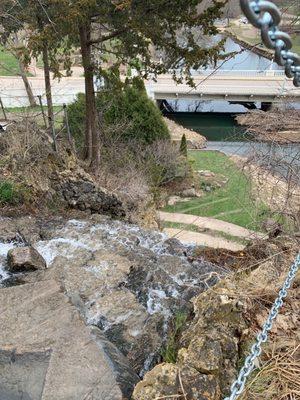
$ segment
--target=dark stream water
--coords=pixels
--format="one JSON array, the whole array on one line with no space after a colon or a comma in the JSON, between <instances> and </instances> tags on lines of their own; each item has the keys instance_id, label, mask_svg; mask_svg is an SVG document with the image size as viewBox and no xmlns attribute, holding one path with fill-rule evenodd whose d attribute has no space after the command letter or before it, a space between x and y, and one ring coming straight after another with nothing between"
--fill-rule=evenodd
<instances>
[{"instance_id":1,"label":"dark stream water","mask_svg":"<svg viewBox=\"0 0 300 400\"><path fill-rule=\"evenodd\" d=\"M177 112L167 114L167 116L179 124L187 128L204 135L208 141L243 141L245 137L245 129L237 124L235 120L235 114L214 112Z\"/></svg>"}]
</instances>

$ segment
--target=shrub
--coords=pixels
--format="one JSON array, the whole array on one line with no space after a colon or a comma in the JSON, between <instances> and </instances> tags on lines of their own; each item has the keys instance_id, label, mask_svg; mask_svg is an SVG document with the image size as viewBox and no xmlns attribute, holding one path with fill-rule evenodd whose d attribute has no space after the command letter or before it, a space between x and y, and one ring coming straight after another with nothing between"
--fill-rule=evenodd
<instances>
[{"instance_id":1,"label":"shrub","mask_svg":"<svg viewBox=\"0 0 300 400\"><path fill-rule=\"evenodd\" d=\"M152 186L159 187L167 184L177 179L185 178L190 173L190 168L186 158L181 155L177 145L169 141L159 140L146 147L145 154L145 158L144 163L150 177Z\"/></svg>"},{"instance_id":2,"label":"shrub","mask_svg":"<svg viewBox=\"0 0 300 400\"><path fill-rule=\"evenodd\" d=\"M134 140L141 143L150 144L157 140L169 139L169 131L163 119L160 111L150 98L148 98L146 91L141 80L135 78L132 84L127 84L122 88L115 88L105 89L98 93L96 100L97 110L102 115L104 127L104 131L110 131L112 126L119 125L127 121L128 123L122 134L122 139L127 141ZM83 94L80 94L75 102L69 106L68 111L70 128L75 140L77 147L81 149L84 139L84 127L85 99Z\"/></svg>"},{"instance_id":3,"label":"shrub","mask_svg":"<svg viewBox=\"0 0 300 400\"><path fill-rule=\"evenodd\" d=\"M79 151L83 149L84 143L84 130L85 108L85 96L83 93L79 93L76 100L68 106L68 116L70 129L73 137L75 141L75 146Z\"/></svg>"},{"instance_id":4,"label":"shrub","mask_svg":"<svg viewBox=\"0 0 300 400\"><path fill-rule=\"evenodd\" d=\"M185 134L183 134L181 139L180 148L180 152L183 156L187 157L187 142Z\"/></svg>"},{"instance_id":5,"label":"shrub","mask_svg":"<svg viewBox=\"0 0 300 400\"><path fill-rule=\"evenodd\" d=\"M177 145L168 140L160 140L146 146L142 143L138 143L135 141L122 141L109 136L105 141L101 148L101 167L98 172L99 182L101 185L112 191L124 194L135 204L142 203L141 197L145 198L150 195L155 204L160 204L162 192L162 187L171 182L181 180L190 175L190 165L186 158L181 155ZM124 125L119 125L114 128L115 130L114 134L118 137L117 130L123 129Z\"/></svg>"},{"instance_id":6,"label":"shrub","mask_svg":"<svg viewBox=\"0 0 300 400\"><path fill-rule=\"evenodd\" d=\"M9 127L5 135L0 135L0 164L3 166L9 164L11 170L18 170L23 172L27 169L32 169L33 166L38 164L40 160L44 159L53 152L49 135L45 132L33 121L29 118L24 118L20 121L15 123Z\"/></svg>"}]
</instances>

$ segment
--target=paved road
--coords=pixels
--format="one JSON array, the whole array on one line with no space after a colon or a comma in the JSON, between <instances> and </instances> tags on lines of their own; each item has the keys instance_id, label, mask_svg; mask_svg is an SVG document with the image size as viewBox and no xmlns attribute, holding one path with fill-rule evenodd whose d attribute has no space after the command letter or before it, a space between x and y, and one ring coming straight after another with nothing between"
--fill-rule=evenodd
<instances>
[{"instance_id":1,"label":"paved road","mask_svg":"<svg viewBox=\"0 0 300 400\"><path fill-rule=\"evenodd\" d=\"M0 96L5 107L19 107L28 105L28 100L22 79L19 77L4 77L0 76ZM59 82L57 79L52 81L52 85L53 101L55 105L60 105L64 103L71 103L75 98L77 94L84 91L84 77L70 77L68 78L62 78ZM42 95L43 103L46 104L44 80L42 76L34 77L29 78L29 81L33 90L34 95Z\"/></svg>"},{"instance_id":2,"label":"paved road","mask_svg":"<svg viewBox=\"0 0 300 400\"><path fill-rule=\"evenodd\" d=\"M214 248L221 248L233 251L241 251L246 247L233 238L238 238L246 240L251 240L265 237L265 234L258 232L252 231L240 226L227 222L213 218L207 217L203 217L187 214L177 213L159 212L159 216L161 221L177 223L181 223L187 229L175 228L165 228L163 232L167 233L169 237L175 237L185 243L194 243L198 245L211 247ZM196 226L199 230L203 229L205 233L189 230L189 225ZM232 239L227 239L221 236L221 233L232 236Z\"/></svg>"}]
</instances>

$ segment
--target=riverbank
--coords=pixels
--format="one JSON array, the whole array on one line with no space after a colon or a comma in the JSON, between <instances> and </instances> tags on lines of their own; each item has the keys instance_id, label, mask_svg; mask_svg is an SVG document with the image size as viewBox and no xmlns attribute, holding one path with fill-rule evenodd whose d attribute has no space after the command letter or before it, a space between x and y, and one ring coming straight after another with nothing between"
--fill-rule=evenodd
<instances>
[{"instance_id":1,"label":"riverbank","mask_svg":"<svg viewBox=\"0 0 300 400\"><path fill-rule=\"evenodd\" d=\"M272 173L270 170L265 167L261 166L246 158L235 155L229 158L248 176L251 181L251 190L252 196L265 203L275 215L280 215L286 217L284 222L281 217L281 222L285 223L289 222L293 226L286 226L286 228L293 228L297 230L297 226L300 227L299 212L300 208L300 179L298 175L298 180L289 180Z\"/></svg>"},{"instance_id":2,"label":"riverbank","mask_svg":"<svg viewBox=\"0 0 300 400\"><path fill-rule=\"evenodd\" d=\"M277 144L287 144L300 143L300 111L293 109L280 109L272 108L271 110L266 112L259 110L251 111L245 114L236 116L236 121L242 126L253 136L253 140L267 142Z\"/></svg>"},{"instance_id":3,"label":"riverbank","mask_svg":"<svg viewBox=\"0 0 300 400\"><path fill-rule=\"evenodd\" d=\"M205 147L206 145L207 140L204 136L199 133L195 132L194 130L188 129L171 119L167 117L164 117L164 121L165 121L169 130L171 138L172 141L178 144L180 144L183 135L186 135L188 149L200 149Z\"/></svg>"},{"instance_id":4,"label":"riverbank","mask_svg":"<svg viewBox=\"0 0 300 400\"><path fill-rule=\"evenodd\" d=\"M260 41L254 40L251 42L237 35L234 31L230 30L230 28L228 28L222 32L223 35L230 38L242 47L258 55L266 58L270 60L272 60L274 56L272 52L266 48L264 47L259 47L259 45Z\"/></svg>"}]
</instances>

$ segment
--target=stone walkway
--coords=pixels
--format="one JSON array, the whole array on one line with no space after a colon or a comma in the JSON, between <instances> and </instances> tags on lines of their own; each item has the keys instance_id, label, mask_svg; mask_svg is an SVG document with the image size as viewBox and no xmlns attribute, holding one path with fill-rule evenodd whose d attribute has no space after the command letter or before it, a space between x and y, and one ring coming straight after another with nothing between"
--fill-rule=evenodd
<instances>
[{"instance_id":1,"label":"stone walkway","mask_svg":"<svg viewBox=\"0 0 300 400\"><path fill-rule=\"evenodd\" d=\"M188 225L193 225L200 229L206 229L212 231L221 233L245 240L252 240L266 237L263 233L253 231L231 223L208 217L203 217L187 214L177 213L159 212L159 216L161 221L185 224L187 229L183 230L178 228L165 228L164 231L169 235L177 238L183 242L190 243L194 243L215 248L222 248L234 251L238 251L244 249L244 245L233 240L229 240L206 232L207 233L196 232L188 230Z\"/></svg>"},{"instance_id":2,"label":"stone walkway","mask_svg":"<svg viewBox=\"0 0 300 400\"><path fill-rule=\"evenodd\" d=\"M225 239L219 237L215 237L208 234L201 233L185 230L173 228L165 228L164 231L166 233L171 237L175 237L179 240L184 243L191 243L207 247L218 248L234 251L242 251L245 247L245 245L241 244Z\"/></svg>"}]
</instances>

